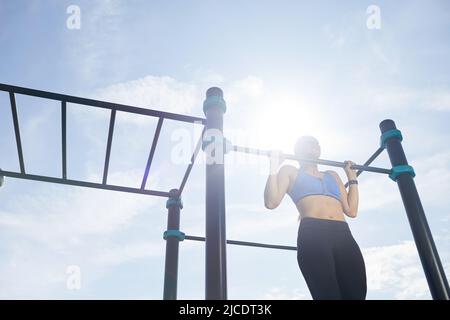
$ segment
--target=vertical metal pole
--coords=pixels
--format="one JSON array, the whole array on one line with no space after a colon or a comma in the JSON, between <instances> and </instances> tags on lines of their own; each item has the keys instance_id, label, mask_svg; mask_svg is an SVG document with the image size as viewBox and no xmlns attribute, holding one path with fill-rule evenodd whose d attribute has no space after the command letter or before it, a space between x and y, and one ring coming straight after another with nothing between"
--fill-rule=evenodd
<instances>
[{"instance_id":1,"label":"vertical metal pole","mask_svg":"<svg viewBox=\"0 0 450 320\"><path fill-rule=\"evenodd\" d=\"M211 155L206 151L206 211L205 254L206 258L205 275L205 298L208 300L227 300L226 258L226 239L225 216L225 197L224 174L224 166L223 151L218 157L214 150ZM206 118L206 135L213 130L216 139L223 139L223 115L226 110L226 105L223 99L223 93L221 89L216 87L212 87L207 90L206 97L203 107Z\"/></svg>"},{"instance_id":2,"label":"vertical metal pole","mask_svg":"<svg viewBox=\"0 0 450 320\"><path fill-rule=\"evenodd\" d=\"M67 179L67 150L66 146L67 138L67 115L66 117L67 111L67 106L65 101L61 101L61 126L62 140L61 138L62 144L62 177L63 179Z\"/></svg>"},{"instance_id":3,"label":"vertical metal pole","mask_svg":"<svg viewBox=\"0 0 450 320\"><path fill-rule=\"evenodd\" d=\"M164 285L163 300L177 300L177 286L178 266L179 238L172 236L166 238L165 270L164 279ZM166 206L168 210L168 217L167 230L179 230L180 222L180 210L182 207L178 189L173 189L169 191L170 196Z\"/></svg>"},{"instance_id":4,"label":"vertical metal pole","mask_svg":"<svg viewBox=\"0 0 450 320\"><path fill-rule=\"evenodd\" d=\"M415 242L425 274L433 299L445 300L449 300L449 286L429 227L426 218L413 178L409 173L401 173L396 180L403 202L411 228ZM391 138L386 141L386 147L392 166L408 165L408 163L400 139L395 138ZM380 127L381 132L384 133L390 130L397 130L394 121L388 119L381 122Z\"/></svg>"},{"instance_id":5,"label":"vertical metal pole","mask_svg":"<svg viewBox=\"0 0 450 320\"><path fill-rule=\"evenodd\" d=\"M25 174L24 160L23 156L22 145L21 141L19 125L17 111L15 96L14 92L9 92L10 98L11 110L13 118L13 121L16 139L17 148L20 167L21 174Z\"/></svg>"}]
</instances>

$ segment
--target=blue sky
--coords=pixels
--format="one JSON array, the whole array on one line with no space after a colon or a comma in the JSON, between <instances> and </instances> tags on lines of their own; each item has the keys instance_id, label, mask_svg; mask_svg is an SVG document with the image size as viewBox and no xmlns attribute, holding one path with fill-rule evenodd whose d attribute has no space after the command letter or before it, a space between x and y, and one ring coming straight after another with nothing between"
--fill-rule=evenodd
<instances>
[{"instance_id":1,"label":"blue sky","mask_svg":"<svg viewBox=\"0 0 450 320\"><path fill-rule=\"evenodd\" d=\"M450 4L446 1L279 1L4 1L0 1L0 82L174 112L201 116L205 90L212 86L222 86L228 107L225 117L225 135L238 144L290 152L298 135L315 134L322 146L324 158L362 162L378 147L380 120L393 118L403 133L405 151L417 174L416 183L446 271L450 275L450 216L448 196L450 189L450 150L448 146L450 113L449 62ZM165 242L161 238L166 226L165 199L18 180L8 179L0 191L0 298L162 298ZM365 173L360 180L360 209L358 218L347 220L367 262L369 299L426 299L430 297L396 185L386 177ZM268 168L267 159L229 154L226 165L227 233L230 239L294 245L298 225L295 207L287 198L274 212L264 209L262 196ZM229 299L311 299L292 252L227 246ZM31 173L60 176L60 153L59 108L54 102L17 96L26 170ZM108 125L109 112L68 105L68 177L97 181L101 179ZM156 125L155 120L118 113L111 157L110 183L138 186ZM173 151L178 136L187 134L191 142L198 138L198 126L167 122L164 126L147 187L166 191L178 185L186 166L173 162ZM204 244L185 241L180 245L179 298L204 299ZM187 234L204 235L204 168L200 158L185 189L181 228ZM15 171L19 170L8 96L0 92L0 168ZM81 269L81 289L67 290L66 267L75 264ZM72 31L66 27L68 5L78 5L81 10L81 29ZM366 8L373 3L381 9L381 29L368 29ZM390 167L385 153L373 165Z\"/></svg>"}]
</instances>

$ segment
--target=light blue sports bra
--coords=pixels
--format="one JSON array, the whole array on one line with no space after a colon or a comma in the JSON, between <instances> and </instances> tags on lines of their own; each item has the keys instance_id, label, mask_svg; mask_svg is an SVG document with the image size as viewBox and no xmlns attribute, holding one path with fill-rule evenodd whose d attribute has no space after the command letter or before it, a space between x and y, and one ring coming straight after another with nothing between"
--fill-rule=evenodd
<instances>
[{"instance_id":1,"label":"light blue sports bra","mask_svg":"<svg viewBox=\"0 0 450 320\"><path fill-rule=\"evenodd\" d=\"M335 178L332 174L328 172L324 172L323 178L319 178L311 175L300 168L291 190L287 192L292 199L295 204L297 204L299 200L307 196L312 195L320 195L331 196L341 202L341 195L338 184Z\"/></svg>"}]
</instances>

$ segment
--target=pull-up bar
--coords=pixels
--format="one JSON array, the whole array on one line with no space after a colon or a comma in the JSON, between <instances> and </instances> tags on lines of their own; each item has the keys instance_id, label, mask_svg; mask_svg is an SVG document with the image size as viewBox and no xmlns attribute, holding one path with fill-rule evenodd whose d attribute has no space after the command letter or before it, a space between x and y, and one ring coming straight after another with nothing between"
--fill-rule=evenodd
<instances>
[{"instance_id":1,"label":"pull-up bar","mask_svg":"<svg viewBox=\"0 0 450 320\"><path fill-rule=\"evenodd\" d=\"M343 162L321 159L315 159L301 158L291 154L287 154L281 153L280 158L299 161L307 163L311 163L329 166L344 168L346 164ZM270 157L272 152L268 150L263 150L254 148L244 147L234 145L232 148L233 151L243 153L259 155ZM389 169L367 166L369 165L361 165L355 164L350 167L355 170L359 170L360 172L367 171L371 172L387 174L391 174L391 170Z\"/></svg>"},{"instance_id":2,"label":"pull-up bar","mask_svg":"<svg viewBox=\"0 0 450 320\"><path fill-rule=\"evenodd\" d=\"M261 248L276 249L282 250L297 251L297 247L293 246L280 245L270 244L261 243L244 241L236 240L227 240L226 243L228 244L242 246L257 247ZM185 234L184 239L187 240L198 241L205 242L205 237L186 235Z\"/></svg>"},{"instance_id":3,"label":"pull-up bar","mask_svg":"<svg viewBox=\"0 0 450 320\"><path fill-rule=\"evenodd\" d=\"M384 148L385 147L379 147L369 158L363 165L364 166L368 166L383 152ZM356 174L357 177L361 175L363 171L364 170L358 170ZM346 182L345 187L346 188L350 185L348 184L350 183Z\"/></svg>"}]
</instances>

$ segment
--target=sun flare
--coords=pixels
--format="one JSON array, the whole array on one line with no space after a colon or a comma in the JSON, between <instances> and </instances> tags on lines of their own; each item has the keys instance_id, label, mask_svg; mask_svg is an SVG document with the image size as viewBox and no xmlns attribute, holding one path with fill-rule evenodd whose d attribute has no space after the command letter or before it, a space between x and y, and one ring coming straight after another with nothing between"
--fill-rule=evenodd
<instances>
[{"instance_id":1,"label":"sun flare","mask_svg":"<svg viewBox=\"0 0 450 320\"><path fill-rule=\"evenodd\" d=\"M280 150L287 153L292 153L294 144L299 137L303 135L312 135L318 138L322 142L326 142L326 144L333 144L333 132L322 121L320 103L311 99L306 98L300 95L285 95L269 97L261 108L259 116L255 120L254 127L250 129L258 133L258 139L259 147L267 149L273 149Z\"/></svg>"}]
</instances>

